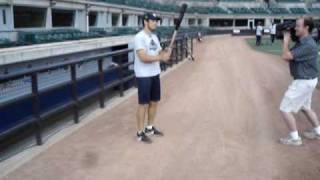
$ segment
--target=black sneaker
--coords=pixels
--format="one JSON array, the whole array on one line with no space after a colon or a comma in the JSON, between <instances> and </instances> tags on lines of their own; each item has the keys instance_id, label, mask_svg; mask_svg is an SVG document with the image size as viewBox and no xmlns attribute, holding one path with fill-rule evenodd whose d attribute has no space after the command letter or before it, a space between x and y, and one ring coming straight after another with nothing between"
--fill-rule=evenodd
<instances>
[{"instance_id":1,"label":"black sneaker","mask_svg":"<svg viewBox=\"0 0 320 180\"><path fill-rule=\"evenodd\" d=\"M147 128L145 128L145 133L148 135L163 136L164 136L164 134L153 126L151 130Z\"/></svg>"},{"instance_id":2,"label":"black sneaker","mask_svg":"<svg viewBox=\"0 0 320 180\"><path fill-rule=\"evenodd\" d=\"M137 132L137 137L138 141L140 141L147 144L151 144L152 143L151 139L147 136L146 135L144 132L140 132L142 133Z\"/></svg>"}]
</instances>

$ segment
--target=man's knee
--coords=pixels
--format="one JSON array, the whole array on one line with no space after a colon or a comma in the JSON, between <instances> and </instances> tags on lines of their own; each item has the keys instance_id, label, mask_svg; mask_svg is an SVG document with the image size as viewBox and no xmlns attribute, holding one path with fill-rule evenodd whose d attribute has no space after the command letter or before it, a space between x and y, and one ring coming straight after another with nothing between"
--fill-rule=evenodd
<instances>
[{"instance_id":1,"label":"man's knee","mask_svg":"<svg viewBox=\"0 0 320 180\"><path fill-rule=\"evenodd\" d=\"M301 111L304 113L309 113L314 111L310 108L304 107L303 108L302 106Z\"/></svg>"},{"instance_id":2,"label":"man's knee","mask_svg":"<svg viewBox=\"0 0 320 180\"><path fill-rule=\"evenodd\" d=\"M282 115L283 116L293 115L297 113L295 111L283 108L280 107L280 112Z\"/></svg>"},{"instance_id":3,"label":"man's knee","mask_svg":"<svg viewBox=\"0 0 320 180\"><path fill-rule=\"evenodd\" d=\"M280 113L283 115L285 115L289 113L290 113L290 112L283 110L280 109Z\"/></svg>"},{"instance_id":4,"label":"man's knee","mask_svg":"<svg viewBox=\"0 0 320 180\"><path fill-rule=\"evenodd\" d=\"M157 107L158 103L159 102L151 101L149 105L152 109L153 108Z\"/></svg>"},{"instance_id":5,"label":"man's knee","mask_svg":"<svg viewBox=\"0 0 320 180\"><path fill-rule=\"evenodd\" d=\"M301 107L301 111L304 113L307 113L307 109L303 107L302 109Z\"/></svg>"},{"instance_id":6,"label":"man's knee","mask_svg":"<svg viewBox=\"0 0 320 180\"><path fill-rule=\"evenodd\" d=\"M141 109L148 109L149 108L149 104L139 104L138 108Z\"/></svg>"},{"instance_id":7,"label":"man's knee","mask_svg":"<svg viewBox=\"0 0 320 180\"><path fill-rule=\"evenodd\" d=\"M283 104L285 103L281 103L280 107L279 108L280 113L283 114L291 113L292 112L288 107Z\"/></svg>"}]
</instances>

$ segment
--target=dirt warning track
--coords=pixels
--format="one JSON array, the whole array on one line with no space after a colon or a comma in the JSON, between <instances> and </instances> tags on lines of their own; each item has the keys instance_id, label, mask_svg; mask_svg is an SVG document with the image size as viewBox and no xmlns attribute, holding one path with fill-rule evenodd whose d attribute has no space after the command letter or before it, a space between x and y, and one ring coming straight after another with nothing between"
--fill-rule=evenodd
<instances>
[{"instance_id":1,"label":"dirt warning track","mask_svg":"<svg viewBox=\"0 0 320 180\"><path fill-rule=\"evenodd\" d=\"M162 100L156 120L158 126L166 133L164 138L153 138L154 144L146 145L134 141L135 125L136 95L101 116L93 122L60 141L44 152L8 175L5 179L14 180L133 180L137 179L190 180L206 179L219 180L320 180L320 141L304 141L304 147L287 147L277 143L278 138L286 134L287 130L278 111L279 104L282 96L290 81L289 71L286 63L276 56L256 52L250 48L242 37L218 36L206 38L204 42L195 46L196 62L187 62L173 72L162 78ZM298 125L301 131L309 127L304 116L298 114ZM314 99L314 108L320 116L320 94L317 90Z\"/></svg>"}]
</instances>

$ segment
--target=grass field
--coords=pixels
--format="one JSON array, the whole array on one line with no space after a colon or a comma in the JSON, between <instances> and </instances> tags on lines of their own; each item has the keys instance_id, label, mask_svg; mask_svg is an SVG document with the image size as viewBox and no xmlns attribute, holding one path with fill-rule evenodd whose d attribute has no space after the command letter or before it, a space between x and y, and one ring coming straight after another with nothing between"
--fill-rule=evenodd
<instances>
[{"instance_id":1,"label":"grass field","mask_svg":"<svg viewBox=\"0 0 320 180\"><path fill-rule=\"evenodd\" d=\"M275 40L275 41L272 45L269 38L263 38L261 46L256 46L256 39L254 38L249 38L248 37L247 42L250 46L252 48L259 51L268 53L280 56L282 51L282 41L280 40ZM320 69L320 45L318 45L319 53L318 69ZM318 84L318 89L320 89L320 84ZM320 79L320 74L318 76ZM293 46L293 43L290 45Z\"/></svg>"},{"instance_id":2,"label":"grass field","mask_svg":"<svg viewBox=\"0 0 320 180\"><path fill-rule=\"evenodd\" d=\"M250 46L254 49L260 51L270 53L276 55L280 55L282 50L282 44L281 40L275 40L275 43L271 44L270 39L268 38L263 38L262 43L262 45L258 47L254 44L256 44L256 39L254 38L248 38L247 41ZM319 47L319 52L320 50L320 44Z\"/></svg>"}]
</instances>

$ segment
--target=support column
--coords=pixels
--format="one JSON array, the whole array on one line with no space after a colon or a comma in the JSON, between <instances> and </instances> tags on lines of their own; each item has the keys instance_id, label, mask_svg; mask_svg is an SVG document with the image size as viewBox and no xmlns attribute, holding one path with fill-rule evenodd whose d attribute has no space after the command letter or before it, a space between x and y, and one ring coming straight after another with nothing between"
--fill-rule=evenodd
<instances>
[{"instance_id":1,"label":"support column","mask_svg":"<svg viewBox=\"0 0 320 180\"><path fill-rule=\"evenodd\" d=\"M89 25L90 27L89 20L89 15L90 11L87 9L85 13L86 17L85 26L85 32L89 32Z\"/></svg>"},{"instance_id":2,"label":"support column","mask_svg":"<svg viewBox=\"0 0 320 180\"><path fill-rule=\"evenodd\" d=\"M52 8L50 7L48 7L46 15L46 21L45 28L47 29L51 29L53 27L52 22Z\"/></svg>"},{"instance_id":3,"label":"support column","mask_svg":"<svg viewBox=\"0 0 320 180\"><path fill-rule=\"evenodd\" d=\"M136 15L136 25L138 28L139 24L139 16L141 15Z\"/></svg>"},{"instance_id":4,"label":"support column","mask_svg":"<svg viewBox=\"0 0 320 180\"><path fill-rule=\"evenodd\" d=\"M163 26L169 26L170 25L169 18L164 17L163 20Z\"/></svg>"},{"instance_id":5,"label":"support column","mask_svg":"<svg viewBox=\"0 0 320 180\"><path fill-rule=\"evenodd\" d=\"M18 38L18 33L14 31L14 20L13 7L12 5L8 6L10 5L6 6L0 6L0 38L3 38L8 39L12 41L16 41Z\"/></svg>"},{"instance_id":6,"label":"support column","mask_svg":"<svg viewBox=\"0 0 320 180\"><path fill-rule=\"evenodd\" d=\"M255 19L248 19L248 29L252 29L251 30L255 29L254 20Z\"/></svg>"},{"instance_id":7,"label":"support column","mask_svg":"<svg viewBox=\"0 0 320 180\"><path fill-rule=\"evenodd\" d=\"M196 20L196 25L199 26L203 26L203 20L198 18Z\"/></svg>"},{"instance_id":8,"label":"support column","mask_svg":"<svg viewBox=\"0 0 320 180\"><path fill-rule=\"evenodd\" d=\"M107 12L106 15L106 20L107 26L105 27L112 27L112 13L111 12Z\"/></svg>"},{"instance_id":9,"label":"support column","mask_svg":"<svg viewBox=\"0 0 320 180\"><path fill-rule=\"evenodd\" d=\"M134 27L135 25L135 20L134 15L130 14L128 16L128 26L130 27Z\"/></svg>"},{"instance_id":10,"label":"support column","mask_svg":"<svg viewBox=\"0 0 320 180\"><path fill-rule=\"evenodd\" d=\"M209 18L203 18L202 21L202 26L207 27L209 27L210 23L209 22Z\"/></svg>"},{"instance_id":11,"label":"support column","mask_svg":"<svg viewBox=\"0 0 320 180\"><path fill-rule=\"evenodd\" d=\"M97 27L102 28L103 28L107 27L108 23L107 25L107 13L105 12L98 12L97 15Z\"/></svg>"},{"instance_id":12,"label":"support column","mask_svg":"<svg viewBox=\"0 0 320 180\"><path fill-rule=\"evenodd\" d=\"M13 7L11 6L2 6L4 7L0 7L0 31L13 31L14 29L14 22Z\"/></svg>"},{"instance_id":13,"label":"support column","mask_svg":"<svg viewBox=\"0 0 320 180\"><path fill-rule=\"evenodd\" d=\"M164 17L162 17L162 26L165 26L166 24L166 18Z\"/></svg>"},{"instance_id":14,"label":"support column","mask_svg":"<svg viewBox=\"0 0 320 180\"><path fill-rule=\"evenodd\" d=\"M75 28L76 28L84 32L86 31L87 27L87 19L86 10L78 10L76 11L75 20Z\"/></svg>"},{"instance_id":15,"label":"support column","mask_svg":"<svg viewBox=\"0 0 320 180\"><path fill-rule=\"evenodd\" d=\"M170 23L169 26L174 26L174 17L170 19Z\"/></svg>"},{"instance_id":16,"label":"support column","mask_svg":"<svg viewBox=\"0 0 320 180\"><path fill-rule=\"evenodd\" d=\"M123 13L120 13L119 16L117 25L118 27L122 27L122 25Z\"/></svg>"},{"instance_id":17,"label":"support column","mask_svg":"<svg viewBox=\"0 0 320 180\"><path fill-rule=\"evenodd\" d=\"M272 19L270 18L266 18L265 21L265 27L270 27L272 23Z\"/></svg>"},{"instance_id":18,"label":"support column","mask_svg":"<svg viewBox=\"0 0 320 180\"><path fill-rule=\"evenodd\" d=\"M189 26L188 23L189 18L188 20L188 18L184 18L181 24L182 27L186 27Z\"/></svg>"}]
</instances>

